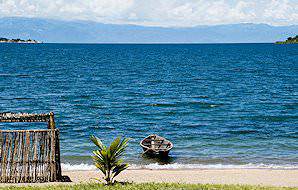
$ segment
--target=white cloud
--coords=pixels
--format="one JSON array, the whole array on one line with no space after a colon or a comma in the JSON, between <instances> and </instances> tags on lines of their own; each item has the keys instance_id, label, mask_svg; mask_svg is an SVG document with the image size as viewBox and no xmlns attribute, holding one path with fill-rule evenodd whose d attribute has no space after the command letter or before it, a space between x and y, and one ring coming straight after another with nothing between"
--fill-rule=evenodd
<instances>
[{"instance_id":1,"label":"white cloud","mask_svg":"<svg viewBox=\"0 0 298 190\"><path fill-rule=\"evenodd\" d=\"M89 20L107 23L121 23L145 25L164 26L189 26L234 23L244 22L265 23L276 25L281 25L298 24L298 0L211 0L121 0L0 0L0 17L12 16L33 17L52 18L66 20Z\"/></svg>"}]
</instances>

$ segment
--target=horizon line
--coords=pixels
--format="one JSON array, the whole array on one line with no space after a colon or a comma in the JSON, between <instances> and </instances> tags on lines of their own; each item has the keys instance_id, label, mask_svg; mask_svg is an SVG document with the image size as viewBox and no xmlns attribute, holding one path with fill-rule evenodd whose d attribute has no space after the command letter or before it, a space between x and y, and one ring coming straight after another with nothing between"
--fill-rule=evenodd
<instances>
[{"instance_id":1,"label":"horizon line","mask_svg":"<svg viewBox=\"0 0 298 190\"><path fill-rule=\"evenodd\" d=\"M87 43L89 42L50 42L32 43L15 43L10 42L6 43L0 43L1 44L26 44L30 45L43 44L67 44L72 45L70 44L77 45L222 45L245 44L274 44L277 42L215 42L195 43L197 42L191 43L186 43L180 42L182 43L176 42L167 42L169 43L163 42L150 42L146 43L138 42L137 43L131 42L98 42L100 43L93 42Z\"/></svg>"}]
</instances>

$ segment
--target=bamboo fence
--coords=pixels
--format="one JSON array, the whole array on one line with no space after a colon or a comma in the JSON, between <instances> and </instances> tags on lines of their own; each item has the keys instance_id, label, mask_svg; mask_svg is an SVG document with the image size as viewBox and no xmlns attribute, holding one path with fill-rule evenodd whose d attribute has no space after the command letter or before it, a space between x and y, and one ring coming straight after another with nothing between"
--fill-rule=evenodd
<instances>
[{"instance_id":1,"label":"bamboo fence","mask_svg":"<svg viewBox=\"0 0 298 190\"><path fill-rule=\"evenodd\" d=\"M0 113L0 122L48 122L48 129L34 130L0 130L0 160L1 164L0 169L0 183L19 183L28 182L26 183L57 181L61 179L60 149L59 144L59 129L55 128L54 113L44 114L28 114Z\"/></svg>"}]
</instances>

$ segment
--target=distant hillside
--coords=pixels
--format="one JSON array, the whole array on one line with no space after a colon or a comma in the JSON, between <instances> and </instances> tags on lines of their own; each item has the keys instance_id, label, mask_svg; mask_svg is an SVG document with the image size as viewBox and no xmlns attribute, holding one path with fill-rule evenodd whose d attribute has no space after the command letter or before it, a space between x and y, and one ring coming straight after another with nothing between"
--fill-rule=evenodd
<instances>
[{"instance_id":1,"label":"distant hillside","mask_svg":"<svg viewBox=\"0 0 298 190\"><path fill-rule=\"evenodd\" d=\"M278 44L298 44L298 35L294 36L296 37L290 37L286 39L288 40L283 41L279 41L275 43Z\"/></svg>"},{"instance_id":2,"label":"distant hillside","mask_svg":"<svg viewBox=\"0 0 298 190\"><path fill-rule=\"evenodd\" d=\"M74 43L252 43L273 42L287 38L289 36L295 36L298 32L298 25L286 26L272 26L264 24L238 24L207 26L200 26L188 28L175 28L149 27L130 25L122 25L106 24L84 21L63 21L47 19L23 18L0 18L0 36L8 38L34 39L45 42Z\"/></svg>"}]
</instances>

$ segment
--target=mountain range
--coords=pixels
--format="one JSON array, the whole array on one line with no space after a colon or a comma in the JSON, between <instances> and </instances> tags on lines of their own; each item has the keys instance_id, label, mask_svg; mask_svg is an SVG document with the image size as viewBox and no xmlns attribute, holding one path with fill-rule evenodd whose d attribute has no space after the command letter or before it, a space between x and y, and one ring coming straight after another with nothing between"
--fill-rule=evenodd
<instances>
[{"instance_id":1,"label":"mountain range","mask_svg":"<svg viewBox=\"0 0 298 190\"><path fill-rule=\"evenodd\" d=\"M282 26L273 26L266 24L240 23L241 24L209 25L190 27L156 27L133 25L107 24L100 23L89 21L67 21L50 19L36 18L10 17L0 18L0 37L9 38L34 39L35 40L51 43L264 43L284 40L290 36L294 36L298 34L298 25Z\"/></svg>"}]
</instances>

